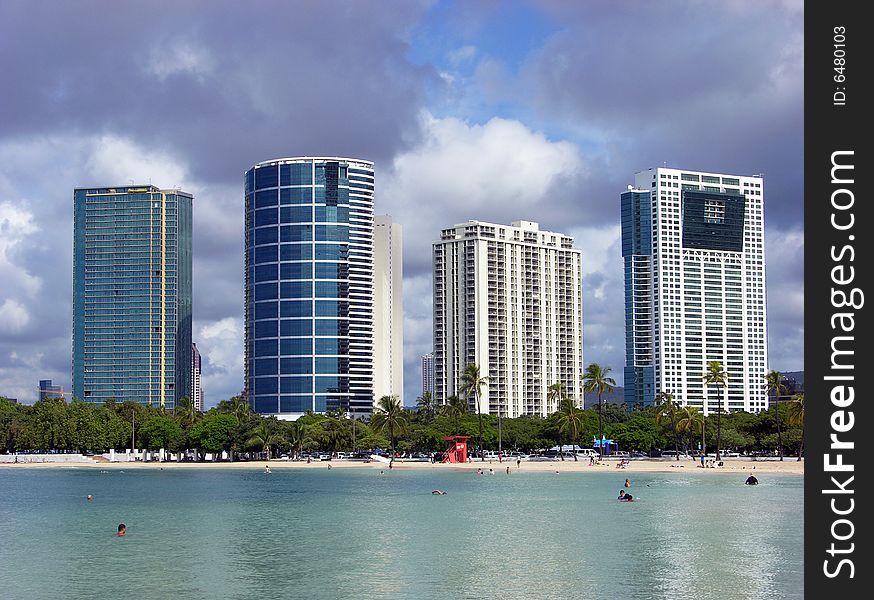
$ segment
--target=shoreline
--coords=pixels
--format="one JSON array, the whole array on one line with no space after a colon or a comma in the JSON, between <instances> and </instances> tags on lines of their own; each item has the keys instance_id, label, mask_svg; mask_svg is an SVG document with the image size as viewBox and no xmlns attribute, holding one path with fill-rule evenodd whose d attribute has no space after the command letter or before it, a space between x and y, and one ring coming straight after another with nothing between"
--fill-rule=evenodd
<instances>
[{"instance_id":1,"label":"shoreline","mask_svg":"<svg viewBox=\"0 0 874 600\"><path fill-rule=\"evenodd\" d=\"M601 464L591 465L587 460L573 461L522 461L521 466L517 468L515 461L474 461L461 464L395 461L392 470L460 470L492 469L497 473L504 472L509 465L511 473L553 471L573 473L601 472L652 473L696 473L701 474L733 472L748 472L795 475L804 476L804 461L797 461L795 457L782 461L776 460L755 461L726 459L723 467L701 468L698 463L687 460L675 461L647 460L631 461L625 468L617 468L618 460L606 459ZM155 461L111 462L86 461L72 462L0 463L0 469L80 468L101 470L142 469L160 470L165 469L181 470L192 469L237 469L264 470L268 464L272 470L297 469L307 469L350 468L388 470L388 464L378 461L369 462L339 460L311 462L273 459L269 461L202 462L159 462Z\"/></svg>"}]
</instances>

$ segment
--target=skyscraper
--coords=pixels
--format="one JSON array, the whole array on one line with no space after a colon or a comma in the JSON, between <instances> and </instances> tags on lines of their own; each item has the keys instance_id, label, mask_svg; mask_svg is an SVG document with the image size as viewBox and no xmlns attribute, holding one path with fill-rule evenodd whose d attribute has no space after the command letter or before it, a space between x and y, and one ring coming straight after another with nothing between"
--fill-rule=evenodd
<instances>
[{"instance_id":1,"label":"skyscraper","mask_svg":"<svg viewBox=\"0 0 874 600\"><path fill-rule=\"evenodd\" d=\"M480 412L513 417L524 415L547 415L557 410L557 401L547 399L549 385L563 383L568 395L579 405L583 403L582 384L583 367L582 344L582 287L581 252L573 247L573 239L563 234L540 230L537 222L515 221L511 226L475 221L470 221L442 230L440 241L433 243L434 379L436 403L443 404L448 397L459 393L462 375L467 364L476 363L482 375L489 378L480 401Z\"/></svg>"},{"instance_id":2,"label":"skyscraper","mask_svg":"<svg viewBox=\"0 0 874 600\"><path fill-rule=\"evenodd\" d=\"M403 403L403 314L402 227L387 215L376 215L374 221L374 404L383 396L397 396Z\"/></svg>"},{"instance_id":3,"label":"skyscraper","mask_svg":"<svg viewBox=\"0 0 874 600\"><path fill-rule=\"evenodd\" d=\"M199 411L203 411L203 395L201 383L201 355L194 342L192 344L191 383L191 391L190 398L194 405L195 410Z\"/></svg>"},{"instance_id":4,"label":"skyscraper","mask_svg":"<svg viewBox=\"0 0 874 600\"><path fill-rule=\"evenodd\" d=\"M724 410L756 412L767 408L763 377L768 371L762 178L663 168L654 168L635 174L635 185L621 195L622 249L625 267L626 341L625 400L628 405L651 405L659 392L668 392L682 405L697 406L709 414L721 405ZM708 361L720 361L729 378L727 390L703 384Z\"/></svg>"},{"instance_id":5,"label":"skyscraper","mask_svg":"<svg viewBox=\"0 0 874 600\"><path fill-rule=\"evenodd\" d=\"M51 379L47 380L39 380L39 400L44 400L50 398L63 398L63 391L61 386L53 385L53 381Z\"/></svg>"},{"instance_id":6,"label":"skyscraper","mask_svg":"<svg viewBox=\"0 0 874 600\"><path fill-rule=\"evenodd\" d=\"M190 394L192 277L192 195L178 190L163 190L151 185L77 188L74 193L73 362L73 396L87 401L101 403L111 399L117 402L130 401L172 409L179 398Z\"/></svg>"},{"instance_id":7,"label":"skyscraper","mask_svg":"<svg viewBox=\"0 0 874 600\"><path fill-rule=\"evenodd\" d=\"M434 395L434 353L429 353L421 356L422 375L422 393L429 392Z\"/></svg>"},{"instance_id":8,"label":"skyscraper","mask_svg":"<svg viewBox=\"0 0 874 600\"><path fill-rule=\"evenodd\" d=\"M374 171L372 161L336 157L300 157L263 161L245 173L245 375L247 396L255 412L291 420L310 410L317 412L340 408L359 415L372 412L374 388L374 261L373 216Z\"/></svg>"}]
</instances>

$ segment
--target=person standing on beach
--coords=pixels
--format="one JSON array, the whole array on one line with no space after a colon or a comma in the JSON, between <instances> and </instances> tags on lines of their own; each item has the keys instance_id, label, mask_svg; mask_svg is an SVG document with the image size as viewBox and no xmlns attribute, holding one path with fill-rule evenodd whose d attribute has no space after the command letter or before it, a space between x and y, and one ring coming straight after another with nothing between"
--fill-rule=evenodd
<instances>
[{"instance_id":1,"label":"person standing on beach","mask_svg":"<svg viewBox=\"0 0 874 600\"><path fill-rule=\"evenodd\" d=\"M520 468L521 464L521 458L519 457L517 457L517 462L516 460L517 468L517 469Z\"/></svg>"}]
</instances>

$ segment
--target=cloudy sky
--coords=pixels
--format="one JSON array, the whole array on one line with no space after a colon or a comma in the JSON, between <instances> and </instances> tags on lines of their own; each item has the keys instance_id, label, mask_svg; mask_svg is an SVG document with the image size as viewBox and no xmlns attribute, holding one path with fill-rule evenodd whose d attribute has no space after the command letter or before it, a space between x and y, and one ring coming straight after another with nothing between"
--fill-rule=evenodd
<instances>
[{"instance_id":1,"label":"cloudy sky","mask_svg":"<svg viewBox=\"0 0 874 600\"><path fill-rule=\"evenodd\" d=\"M49 378L69 389L71 354L72 189L78 186L148 183L194 192L194 338L202 352L207 406L242 389L242 175L256 161L294 155L342 155L376 161L376 212L389 214L404 226L405 402L412 405L421 391L419 356L431 349L430 244L444 227L473 218L501 222L524 219L573 235L584 254L585 361L609 365L621 383L624 335L618 198L636 171L657 166L764 175L770 366L783 371L803 369L802 340L803 13L801 0L564 2L560 1L265 1L76 1L10 0L0 3L0 65L5 83L0 100L0 394L32 402L39 379Z\"/></svg>"}]
</instances>

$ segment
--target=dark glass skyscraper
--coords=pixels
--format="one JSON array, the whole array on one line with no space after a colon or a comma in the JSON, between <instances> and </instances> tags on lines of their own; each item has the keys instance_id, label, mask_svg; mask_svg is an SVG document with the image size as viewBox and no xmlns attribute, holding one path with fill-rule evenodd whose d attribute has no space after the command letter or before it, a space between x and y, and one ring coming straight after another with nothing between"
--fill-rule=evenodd
<instances>
[{"instance_id":1,"label":"dark glass skyscraper","mask_svg":"<svg viewBox=\"0 0 874 600\"><path fill-rule=\"evenodd\" d=\"M101 403L111 399L117 402L133 401L152 406L173 408L179 397L190 395L192 294L192 195L178 190L163 190L151 185L104 188L78 188L74 192L73 362L73 395L83 400Z\"/></svg>"},{"instance_id":2,"label":"dark glass skyscraper","mask_svg":"<svg viewBox=\"0 0 874 600\"><path fill-rule=\"evenodd\" d=\"M257 164L245 174L245 373L247 396L255 412L293 419L309 410L319 412L341 408L358 415L371 412L373 399L373 199L374 181L373 162L335 157L302 157L265 161Z\"/></svg>"}]
</instances>

